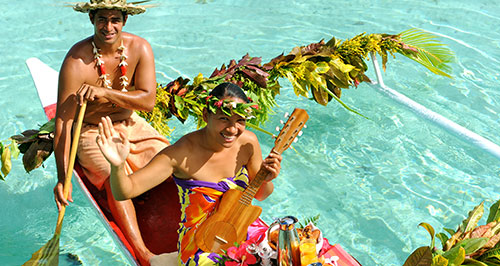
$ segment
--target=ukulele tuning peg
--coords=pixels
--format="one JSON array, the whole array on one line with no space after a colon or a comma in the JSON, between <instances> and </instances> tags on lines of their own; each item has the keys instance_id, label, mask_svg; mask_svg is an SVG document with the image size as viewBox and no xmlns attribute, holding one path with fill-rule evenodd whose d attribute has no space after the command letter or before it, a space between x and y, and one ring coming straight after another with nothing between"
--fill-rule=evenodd
<instances>
[{"instance_id":1,"label":"ukulele tuning peg","mask_svg":"<svg viewBox=\"0 0 500 266\"><path fill-rule=\"evenodd\" d=\"M276 130L277 131L278 131L279 133L280 129L277 125Z\"/></svg>"},{"instance_id":2,"label":"ukulele tuning peg","mask_svg":"<svg viewBox=\"0 0 500 266\"><path fill-rule=\"evenodd\" d=\"M307 125L304 125L303 128L307 128Z\"/></svg>"},{"instance_id":3,"label":"ukulele tuning peg","mask_svg":"<svg viewBox=\"0 0 500 266\"><path fill-rule=\"evenodd\" d=\"M297 143L298 142L298 138L295 138L293 141L293 143Z\"/></svg>"},{"instance_id":4,"label":"ukulele tuning peg","mask_svg":"<svg viewBox=\"0 0 500 266\"><path fill-rule=\"evenodd\" d=\"M284 121L282 120L279 121L281 122L279 123L284 124Z\"/></svg>"},{"instance_id":5,"label":"ukulele tuning peg","mask_svg":"<svg viewBox=\"0 0 500 266\"><path fill-rule=\"evenodd\" d=\"M302 136L303 132L304 131L300 131L298 134L298 136Z\"/></svg>"},{"instance_id":6,"label":"ukulele tuning peg","mask_svg":"<svg viewBox=\"0 0 500 266\"><path fill-rule=\"evenodd\" d=\"M288 118L289 117L289 113L287 111L284 115L285 118Z\"/></svg>"}]
</instances>

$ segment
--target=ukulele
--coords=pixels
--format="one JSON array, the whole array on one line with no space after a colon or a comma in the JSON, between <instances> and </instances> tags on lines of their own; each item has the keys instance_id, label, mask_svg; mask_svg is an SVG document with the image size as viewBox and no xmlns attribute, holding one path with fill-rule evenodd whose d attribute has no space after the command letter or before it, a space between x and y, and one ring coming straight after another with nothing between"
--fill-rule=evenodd
<instances>
[{"instance_id":1,"label":"ukulele","mask_svg":"<svg viewBox=\"0 0 500 266\"><path fill-rule=\"evenodd\" d=\"M267 169L261 167L256 175L243 192L235 189L231 189L225 192L215 213L210 216L200 225L195 234L195 240L198 247L204 251L221 254L230 247L245 240L247 236L247 229L261 214L262 208L251 204L252 200L269 173ZM280 132L275 141L273 150L277 153L280 154L290 147L291 144L304 126L309 117L304 109L295 108Z\"/></svg>"}]
</instances>

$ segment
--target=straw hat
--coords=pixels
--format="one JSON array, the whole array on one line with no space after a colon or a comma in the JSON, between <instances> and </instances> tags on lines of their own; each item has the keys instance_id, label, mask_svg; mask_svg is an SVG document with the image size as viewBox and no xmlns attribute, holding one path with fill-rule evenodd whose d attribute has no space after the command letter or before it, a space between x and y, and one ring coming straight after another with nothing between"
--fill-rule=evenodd
<instances>
[{"instance_id":1,"label":"straw hat","mask_svg":"<svg viewBox=\"0 0 500 266\"><path fill-rule=\"evenodd\" d=\"M154 5L143 5L139 6L138 4L150 1L149 0L143 1L139 1L127 3L127 0L90 0L90 3L84 2L76 3L73 9L80 12L87 13L92 10L101 9L112 9L119 10L125 12L130 15L134 15L143 13L146 11L146 7L151 7Z\"/></svg>"}]
</instances>

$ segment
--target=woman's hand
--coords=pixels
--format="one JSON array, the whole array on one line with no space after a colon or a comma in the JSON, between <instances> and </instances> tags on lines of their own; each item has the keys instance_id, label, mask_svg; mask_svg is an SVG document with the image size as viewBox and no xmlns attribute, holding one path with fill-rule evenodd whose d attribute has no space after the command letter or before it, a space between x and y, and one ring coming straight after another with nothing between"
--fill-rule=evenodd
<instances>
[{"instance_id":1,"label":"woman's hand","mask_svg":"<svg viewBox=\"0 0 500 266\"><path fill-rule=\"evenodd\" d=\"M263 160L263 162L262 166L270 172L266 178L266 181L270 181L277 177L279 175L281 167L282 156L274 151L270 151L272 152Z\"/></svg>"},{"instance_id":2,"label":"woman's hand","mask_svg":"<svg viewBox=\"0 0 500 266\"><path fill-rule=\"evenodd\" d=\"M97 143L102 153L109 163L114 166L118 166L124 163L129 154L130 150L130 144L126 136L121 132L118 134L114 129L111 119L107 116L101 118L101 121L98 126L99 133L96 138Z\"/></svg>"}]
</instances>

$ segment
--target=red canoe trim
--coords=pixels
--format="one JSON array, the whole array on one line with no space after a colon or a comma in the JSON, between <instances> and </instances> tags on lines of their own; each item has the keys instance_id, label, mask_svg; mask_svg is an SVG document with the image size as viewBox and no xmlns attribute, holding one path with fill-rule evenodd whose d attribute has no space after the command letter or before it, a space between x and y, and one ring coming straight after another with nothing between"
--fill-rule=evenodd
<instances>
[{"instance_id":1,"label":"red canoe trim","mask_svg":"<svg viewBox=\"0 0 500 266\"><path fill-rule=\"evenodd\" d=\"M50 120L55 117L56 113L56 108L57 104L55 103L44 107L44 109L45 113L49 120Z\"/></svg>"}]
</instances>

